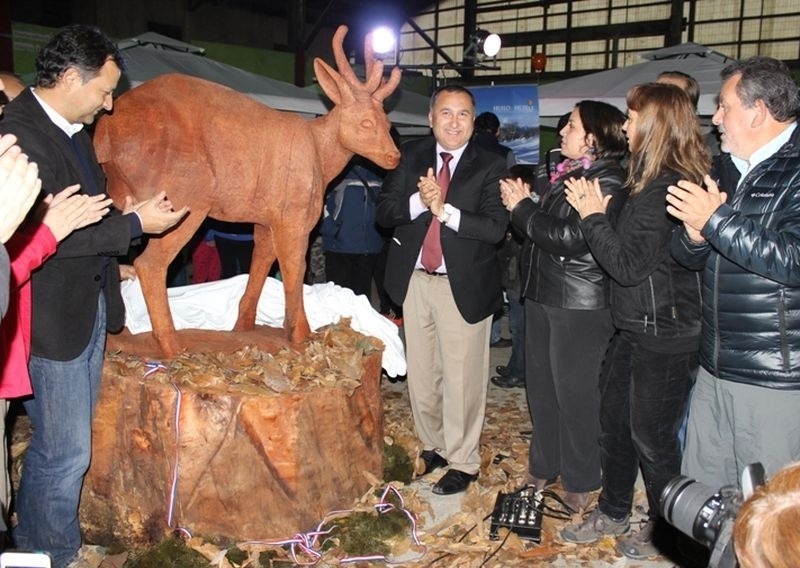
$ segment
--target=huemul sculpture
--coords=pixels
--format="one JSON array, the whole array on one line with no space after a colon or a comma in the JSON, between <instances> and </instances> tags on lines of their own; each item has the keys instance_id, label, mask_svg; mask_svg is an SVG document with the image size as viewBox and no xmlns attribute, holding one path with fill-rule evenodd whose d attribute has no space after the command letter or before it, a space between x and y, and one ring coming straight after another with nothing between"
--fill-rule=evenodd
<instances>
[{"instance_id":1,"label":"huemul sculpture","mask_svg":"<svg viewBox=\"0 0 800 568\"><path fill-rule=\"evenodd\" d=\"M108 193L120 207L128 194L141 201L164 189L175 208L189 205L190 212L181 224L163 236L151 239L143 253L134 262L141 284L156 339L165 356L173 356L181 349L169 310L166 289L167 266L198 229L207 216L220 220L254 223L254 250L249 280L240 304L235 331L254 330L257 302L268 272L277 258L284 284L286 317L284 327L291 343L303 342L311 332L304 311L302 290L309 233L320 217L325 188L356 152L388 170L397 167L400 155L389 134L390 122L383 109L383 100L393 92L400 80L400 69L393 69L387 82L383 80L383 63L375 59L369 36L365 40L366 78L360 82L346 59L342 44L348 28L340 26L333 36L333 52L339 73L317 57L313 63L319 85L335 106L326 115L308 120L296 114L274 110L226 87L200 79L176 74L160 76L122 95L116 102L114 112L103 117L97 124L95 139L96 154L108 177Z\"/></svg>"}]
</instances>

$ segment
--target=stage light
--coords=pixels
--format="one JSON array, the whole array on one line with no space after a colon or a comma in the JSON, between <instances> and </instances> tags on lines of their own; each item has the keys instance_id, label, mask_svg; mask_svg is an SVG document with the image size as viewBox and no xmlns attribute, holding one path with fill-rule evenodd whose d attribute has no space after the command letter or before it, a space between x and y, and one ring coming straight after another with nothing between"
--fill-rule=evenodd
<instances>
[{"instance_id":1,"label":"stage light","mask_svg":"<svg viewBox=\"0 0 800 568\"><path fill-rule=\"evenodd\" d=\"M464 58L479 62L487 58L494 58L498 53L501 47L502 42L499 35L479 28L470 37L469 44L464 53Z\"/></svg>"},{"instance_id":2,"label":"stage light","mask_svg":"<svg viewBox=\"0 0 800 568\"><path fill-rule=\"evenodd\" d=\"M477 49L488 57L492 57L496 56L500 49L502 44L500 36L497 34L488 32L487 30L476 30L477 44Z\"/></svg>"},{"instance_id":3,"label":"stage light","mask_svg":"<svg viewBox=\"0 0 800 568\"><path fill-rule=\"evenodd\" d=\"M376 27L372 32L372 37L373 49L376 56L380 58L393 55L395 51L396 39L394 32L389 28L385 26Z\"/></svg>"}]
</instances>

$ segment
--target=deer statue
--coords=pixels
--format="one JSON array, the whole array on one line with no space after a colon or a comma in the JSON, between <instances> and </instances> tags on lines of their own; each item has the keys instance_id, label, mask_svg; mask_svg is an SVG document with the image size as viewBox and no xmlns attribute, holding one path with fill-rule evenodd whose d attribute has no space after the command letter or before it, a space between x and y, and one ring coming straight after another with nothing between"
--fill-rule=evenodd
<instances>
[{"instance_id":1,"label":"deer statue","mask_svg":"<svg viewBox=\"0 0 800 568\"><path fill-rule=\"evenodd\" d=\"M326 115L308 120L296 114L277 111L219 84L179 74L162 75L127 92L116 101L114 112L98 121L94 140L97 156L108 177L108 193L120 207L128 194L141 201L164 189L176 209L189 204L190 214L169 233L152 239L134 262L152 324L154 336L165 357L174 356L181 349L167 301L166 272L169 264L208 216L218 220L254 223L254 249L249 280L240 303L235 331L254 330L258 299L270 268L277 258L285 288L285 331L292 344L302 343L311 333L303 307L303 282L309 233L320 218L325 188L343 169L355 152L388 170L397 167L400 155L389 134L390 123L382 104L400 82L400 69L393 69L388 80L383 79L383 63L375 59L369 35L365 42L366 77L362 83L354 73L342 49L347 28L340 25L333 37L333 50L338 72L317 57L313 66L321 88L335 105Z\"/></svg>"}]
</instances>

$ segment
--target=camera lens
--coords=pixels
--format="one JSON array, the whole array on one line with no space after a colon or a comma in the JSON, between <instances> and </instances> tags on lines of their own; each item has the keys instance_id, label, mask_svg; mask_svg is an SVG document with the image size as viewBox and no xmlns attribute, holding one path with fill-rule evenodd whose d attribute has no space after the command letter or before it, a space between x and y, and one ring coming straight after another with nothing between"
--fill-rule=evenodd
<instances>
[{"instance_id":1,"label":"camera lens","mask_svg":"<svg viewBox=\"0 0 800 568\"><path fill-rule=\"evenodd\" d=\"M662 515L672 525L691 538L708 547L713 545L716 534L709 534L706 523L708 514L719 509L719 495L715 490L699 482L684 476L678 476L669 482L662 493L660 501Z\"/></svg>"}]
</instances>

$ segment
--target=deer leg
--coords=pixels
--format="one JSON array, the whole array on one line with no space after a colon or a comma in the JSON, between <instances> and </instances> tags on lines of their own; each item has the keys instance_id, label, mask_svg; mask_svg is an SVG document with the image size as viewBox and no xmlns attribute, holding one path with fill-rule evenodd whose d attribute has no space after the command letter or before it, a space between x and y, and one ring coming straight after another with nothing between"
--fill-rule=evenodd
<instances>
[{"instance_id":1,"label":"deer leg","mask_svg":"<svg viewBox=\"0 0 800 568\"><path fill-rule=\"evenodd\" d=\"M249 331L255 328L257 305L268 273L276 259L271 229L265 226L256 224L254 228L254 245L249 276L246 288L239 305L238 317L234 329L236 331Z\"/></svg>"},{"instance_id":2,"label":"deer leg","mask_svg":"<svg viewBox=\"0 0 800 568\"><path fill-rule=\"evenodd\" d=\"M304 309L303 296L303 281L305 274L306 262L305 254L308 247L308 234L295 232L281 234L278 238L276 244L278 259L284 287L285 303L285 316L284 329L291 343L299 344L305 341L311 333Z\"/></svg>"},{"instance_id":3,"label":"deer leg","mask_svg":"<svg viewBox=\"0 0 800 568\"><path fill-rule=\"evenodd\" d=\"M172 357L178 354L180 347L169 307L166 285L166 277L168 266L191 237L205 218L205 213L193 211L175 229L160 237L151 238L142 254L135 259L134 263L150 318L154 336L165 357Z\"/></svg>"}]
</instances>

